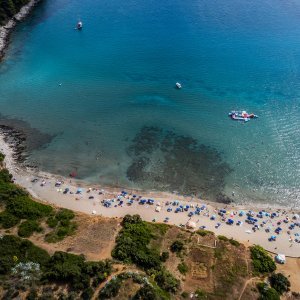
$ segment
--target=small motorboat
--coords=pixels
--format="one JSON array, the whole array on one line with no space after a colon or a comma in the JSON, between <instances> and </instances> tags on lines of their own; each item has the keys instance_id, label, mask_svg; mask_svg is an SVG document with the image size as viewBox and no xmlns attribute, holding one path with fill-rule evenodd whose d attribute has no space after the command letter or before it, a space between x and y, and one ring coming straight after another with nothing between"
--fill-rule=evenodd
<instances>
[{"instance_id":1,"label":"small motorboat","mask_svg":"<svg viewBox=\"0 0 300 300\"><path fill-rule=\"evenodd\" d=\"M182 87L180 83L178 82L176 82L176 87L179 89L183 88Z\"/></svg>"},{"instance_id":2,"label":"small motorboat","mask_svg":"<svg viewBox=\"0 0 300 300\"><path fill-rule=\"evenodd\" d=\"M245 111L232 111L228 114L231 119L234 120L247 122L251 120L251 119L258 118L258 116L254 114L253 113L249 114Z\"/></svg>"},{"instance_id":3,"label":"small motorboat","mask_svg":"<svg viewBox=\"0 0 300 300\"><path fill-rule=\"evenodd\" d=\"M82 20L81 22L80 20L77 24L77 30L81 30L83 26Z\"/></svg>"}]
</instances>

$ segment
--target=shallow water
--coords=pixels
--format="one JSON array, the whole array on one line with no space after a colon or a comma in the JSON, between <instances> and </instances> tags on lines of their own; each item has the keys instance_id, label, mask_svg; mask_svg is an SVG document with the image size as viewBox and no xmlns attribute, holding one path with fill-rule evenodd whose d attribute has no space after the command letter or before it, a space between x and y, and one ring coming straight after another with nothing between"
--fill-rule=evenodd
<instances>
[{"instance_id":1,"label":"shallow water","mask_svg":"<svg viewBox=\"0 0 300 300\"><path fill-rule=\"evenodd\" d=\"M202 195L204 182L209 182L213 173L219 183L204 195L215 199L216 189L241 202L254 201L299 204L300 167L299 77L300 55L300 5L297 1L284 2L277 0L249 1L177 1L100 1L69 1L53 0L42 3L35 11L33 17L18 27L13 36L6 59L0 66L0 111L3 116L24 120L40 131L55 137L47 146L31 151L30 161L38 165L41 169L66 175L73 171L87 181L116 185L166 188L175 189L173 183L188 181ZM127 175L136 159L128 150L135 146L134 140L145 126L171 131L178 137L192 138L207 150L198 156L187 148L182 152L190 156L187 161L203 161L209 148L218 158L216 164L210 161L206 166L207 176L203 175L202 170L189 173L179 172L184 177L174 181L174 172L169 168L164 175L165 182L157 186L153 177L145 176L144 180L130 180ZM229 121L227 114L231 109L244 109L257 114L261 117L246 124ZM153 151L147 171L163 170L156 151ZM73 29L79 17L85 26L81 32ZM227 172L217 172L218 164L228 166ZM182 90L175 90L174 85L177 80L183 85ZM172 152L167 152L169 162Z\"/></svg>"}]
</instances>

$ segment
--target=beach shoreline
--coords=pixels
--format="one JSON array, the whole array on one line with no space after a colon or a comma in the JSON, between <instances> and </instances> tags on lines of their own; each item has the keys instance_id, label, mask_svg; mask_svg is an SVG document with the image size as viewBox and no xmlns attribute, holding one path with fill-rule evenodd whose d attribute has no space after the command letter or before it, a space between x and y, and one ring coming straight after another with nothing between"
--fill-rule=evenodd
<instances>
[{"instance_id":1,"label":"beach shoreline","mask_svg":"<svg viewBox=\"0 0 300 300\"><path fill-rule=\"evenodd\" d=\"M3 134L0 134L0 151L5 155L4 166L13 176L14 182L29 192L34 199L56 206L87 214L113 218L121 218L128 214L139 214L145 221L166 222L166 218L169 218L167 223L179 226L185 226L191 221L195 223L197 228L202 226L218 235L223 235L237 240L248 245L259 244L267 250L273 253L283 253L287 256L294 257L299 257L300 249L300 243L296 243L293 238L294 232L288 234L290 222L286 224L281 221L288 217L291 221L293 216L298 210L276 207L244 206L233 204L229 204L216 203L170 193L166 192L146 191L126 189L127 194L122 196L120 188L106 187L98 185L90 185L83 181L43 172L33 168L26 168L19 163L14 155L14 145L6 142ZM264 228L260 228L254 232L251 225L243 222L241 226L236 225L237 221L246 218L239 218L238 211L243 210L247 211L252 210L257 212L259 209L269 211L274 211L278 212L278 217L274 219L266 219L266 225L272 228L270 233L266 233ZM174 213L176 207L168 204L175 200L184 206L188 205L191 207L206 206L199 216L189 216L187 212ZM134 194L141 195L143 199L155 199L154 205L140 205L136 197L129 206L128 203ZM235 225L227 225L218 214L220 209L226 209L228 216L235 220ZM281 226L284 230L277 237L276 242L271 242L267 239L274 234L273 230L277 227L276 222L282 222ZM105 200L113 204L109 207L104 206ZM210 220L212 215L216 216L216 220ZM168 208L172 208L172 212L168 212ZM217 222L220 222L220 226L216 227ZM160 211L155 211L159 205ZM67 188L69 192L63 193ZM299 231L297 227L295 232ZM55 185L59 182L59 186ZM80 193L77 192L80 188Z\"/></svg>"},{"instance_id":2,"label":"beach shoreline","mask_svg":"<svg viewBox=\"0 0 300 300\"><path fill-rule=\"evenodd\" d=\"M4 58L6 49L9 44L10 35L18 23L25 19L32 11L32 9L41 1L39 0L30 0L27 4L22 7L19 12L12 17L5 25L1 26L0 27L0 61Z\"/></svg>"}]
</instances>

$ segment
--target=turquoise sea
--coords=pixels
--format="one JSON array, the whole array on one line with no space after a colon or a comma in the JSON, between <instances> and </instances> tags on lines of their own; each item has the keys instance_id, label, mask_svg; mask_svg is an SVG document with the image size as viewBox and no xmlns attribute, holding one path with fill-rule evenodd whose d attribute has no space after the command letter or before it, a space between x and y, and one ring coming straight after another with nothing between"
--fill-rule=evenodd
<instances>
[{"instance_id":1,"label":"turquoise sea","mask_svg":"<svg viewBox=\"0 0 300 300\"><path fill-rule=\"evenodd\" d=\"M44 0L27 21L18 26L12 37L5 60L0 64L0 112L3 117L24 121L40 131L54 136L50 143L31 151L29 159L41 169L65 175L75 171L79 178L108 185L179 191L186 194L193 193L213 200L224 193L238 202L251 202L278 203L299 206L300 200L300 38L300 2L275 0L250 1L232 0L172 0L126 1L112 0L94 1ZM230 120L227 115L232 109L244 109L259 115L259 119L244 124ZM84 23L82 32L74 29L79 18ZM174 87L177 80L184 86L180 91Z\"/></svg>"}]
</instances>

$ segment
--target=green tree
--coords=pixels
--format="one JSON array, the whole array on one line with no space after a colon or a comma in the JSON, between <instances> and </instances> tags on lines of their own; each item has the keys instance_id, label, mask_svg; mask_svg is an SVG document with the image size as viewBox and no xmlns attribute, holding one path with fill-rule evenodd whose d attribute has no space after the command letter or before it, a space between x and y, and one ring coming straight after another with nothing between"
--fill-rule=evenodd
<instances>
[{"instance_id":1,"label":"green tree","mask_svg":"<svg viewBox=\"0 0 300 300\"><path fill-rule=\"evenodd\" d=\"M270 273L276 270L276 265L274 261L267 252L266 250L261 247L257 245L250 247L251 256L253 264L254 270L257 273Z\"/></svg>"},{"instance_id":2,"label":"green tree","mask_svg":"<svg viewBox=\"0 0 300 300\"><path fill-rule=\"evenodd\" d=\"M281 295L286 292L289 291L290 283L290 282L286 276L285 277L282 273L278 273L276 274L272 274L269 278L271 287L273 288Z\"/></svg>"},{"instance_id":3,"label":"green tree","mask_svg":"<svg viewBox=\"0 0 300 300\"><path fill-rule=\"evenodd\" d=\"M178 240L177 240L173 242L170 248L172 252L181 252L183 250L184 246L183 242L182 242Z\"/></svg>"}]
</instances>

